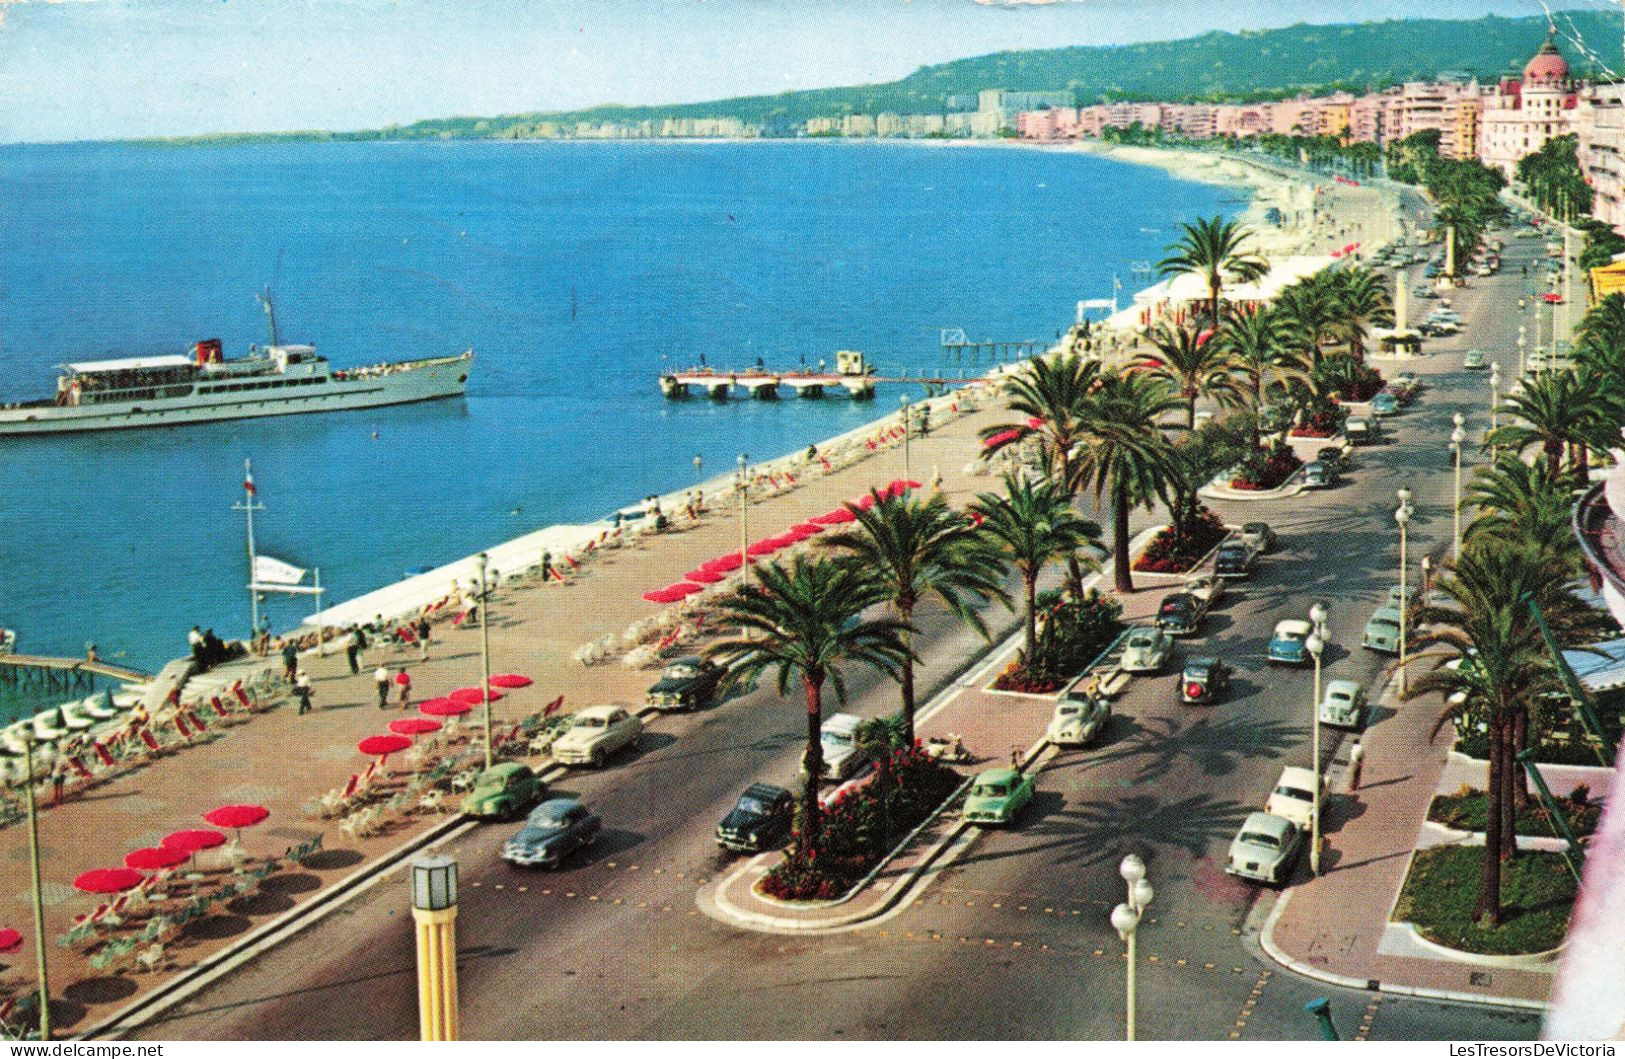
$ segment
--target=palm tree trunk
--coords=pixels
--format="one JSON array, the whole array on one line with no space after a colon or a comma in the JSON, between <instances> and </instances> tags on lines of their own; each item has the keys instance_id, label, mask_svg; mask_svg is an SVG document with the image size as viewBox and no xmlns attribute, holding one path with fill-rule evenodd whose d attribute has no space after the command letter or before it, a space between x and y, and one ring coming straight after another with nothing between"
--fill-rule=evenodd
<instances>
[{"instance_id":1,"label":"palm tree trunk","mask_svg":"<svg viewBox=\"0 0 1625 1059\"><path fill-rule=\"evenodd\" d=\"M900 633L905 649L901 674L901 720L904 745L912 747L915 741L914 718L916 709L914 670L911 648L912 615L913 603L899 603L898 608L899 617L906 627Z\"/></svg>"},{"instance_id":2,"label":"palm tree trunk","mask_svg":"<svg viewBox=\"0 0 1625 1059\"><path fill-rule=\"evenodd\" d=\"M801 828L796 849L797 856L804 862L815 859L821 836L821 808L818 796L819 784L823 769L823 760L821 748L821 691L822 679L804 678L807 718L807 748L804 758L805 771L801 810Z\"/></svg>"},{"instance_id":3,"label":"palm tree trunk","mask_svg":"<svg viewBox=\"0 0 1625 1059\"><path fill-rule=\"evenodd\" d=\"M1502 802L1501 839L1500 859L1504 862L1512 859L1517 852L1516 829L1516 801L1514 794L1517 784L1518 767L1513 757L1515 720L1510 720L1503 728L1501 753L1502 761L1502 787L1498 794Z\"/></svg>"},{"instance_id":4,"label":"palm tree trunk","mask_svg":"<svg viewBox=\"0 0 1625 1059\"><path fill-rule=\"evenodd\" d=\"M1067 556L1067 572L1068 591L1074 601L1081 603L1084 597L1083 582L1083 570L1078 556L1074 553Z\"/></svg>"},{"instance_id":5,"label":"palm tree trunk","mask_svg":"<svg viewBox=\"0 0 1625 1059\"><path fill-rule=\"evenodd\" d=\"M1036 592L1037 568L1030 568L1022 571L1024 581L1026 626L1025 631L1025 664L1030 668L1035 662L1036 638Z\"/></svg>"},{"instance_id":6,"label":"palm tree trunk","mask_svg":"<svg viewBox=\"0 0 1625 1059\"><path fill-rule=\"evenodd\" d=\"M1513 786L1515 804L1520 807L1529 805L1530 799L1528 773L1517 764L1517 755L1527 748L1528 738L1529 714L1526 706L1520 706L1514 716L1513 729L1513 742L1508 767L1514 771Z\"/></svg>"},{"instance_id":7,"label":"palm tree trunk","mask_svg":"<svg viewBox=\"0 0 1625 1059\"><path fill-rule=\"evenodd\" d=\"M1501 821L1503 803L1498 793L1502 784L1502 756L1498 751L1505 725L1504 720L1498 714L1492 719L1489 734L1489 776L1487 796L1487 823L1479 893L1474 912L1474 920L1488 920L1490 926L1499 926L1501 917L1500 896L1500 869L1502 836Z\"/></svg>"},{"instance_id":8,"label":"palm tree trunk","mask_svg":"<svg viewBox=\"0 0 1625 1059\"><path fill-rule=\"evenodd\" d=\"M1129 506L1127 490L1124 486L1117 484L1113 488L1114 550L1114 566L1115 586L1118 592L1134 592L1129 551Z\"/></svg>"},{"instance_id":9,"label":"palm tree trunk","mask_svg":"<svg viewBox=\"0 0 1625 1059\"><path fill-rule=\"evenodd\" d=\"M1562 467L1563 444L1561 440L1556 438L1551 438L1546 441L1544 446L1548 472L1554 479L1560 476Z\"/></svg>"},{"instance_id":10,"label":"palm tree trunk","mask_svg":"<svg viewBox=\"0 0 1625 1059\"><path fill-rule=\"evenodd\" d=\"M1221 290L1221 281L1217 275L1212 275L1209 280L1209 302L1211 325L1216 332L1219 325L1219 306Z\"/></svg>"},{"instance_id":11,"label":"palm tree trunk","mask_svg":"<svg viewBox=\"0 0 1625 1059\"><path fill-rule=\"evenodd\" d=\"M1193 392L1188 395L1189 406L1188 404L1187 429L1188 432L1194 430L1196 411L1196 405L1199 394Z\"/></svg>"}]
</instances>

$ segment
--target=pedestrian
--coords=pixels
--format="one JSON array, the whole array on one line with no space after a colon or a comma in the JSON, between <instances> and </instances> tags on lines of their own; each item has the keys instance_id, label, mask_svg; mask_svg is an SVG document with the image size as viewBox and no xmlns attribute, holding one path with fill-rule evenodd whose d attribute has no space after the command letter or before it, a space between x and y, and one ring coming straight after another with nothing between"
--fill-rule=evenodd
<instances>
[{"instance_id":1,"label":"pedestrian","mask_svg":"<svg viewBox=\"0 0 1625 1059\"><path fill-rule=\"evenodd\" d=\"M97 645L93 643L88 643L86 649L86 661L90 663L95 663L99 661L99 657Z\"/></svg>"},{"instance_id":2,"label":"pedestrian","mask_svg":"<svg viewBox=\"0 0 1625 1059\"><path fill-rule=\"evenodd\" d=\"M284 669L284 678L291 686L295 681L298 658L298 647L291 639L282 644L280 654Z\"/></svg>"},{"instance_id":3,"label":"pedestrian","mask_svg":"<svg viewBox=\"0 0 1625 1059\"><path fill-rule=\"evenodd\" d=\"M394 678L398 691L399 708L403 711L407 709L410 701L411 687L412 681L406 669L401 667Z\"/></svg>"},{"instance_id":4,"label":"pedestrian","mask_svg":"<svg viewBox=\"0 0 1625 1059\"><path fill-rule=\"evenodd\" d=\"M426 661L428 657L431 627L426 615L420 615L415 626L415 631L418 642L420 660Z\"/></svg>"},{"instance_id":5,"label":"pedestrian","mask_svg":"<svg viewBox=\"0 0 1625 1059\"><path fill-rule=\"evenodd\" d=\"M352 626L344 648L351 673L355 675L360 673L360 654L364 640L358 627Z\"/></svg>"},{"instance_id":6,"label":"pedestrian","mask_svg":"<svg viewBox=\"0 0 1625 1059\"><path fill-rule=\"evenodd\" d=\"M60 805L63 799L65 787L68 777L68 767L66 755L58 760L52 771L51 778L53 793L52 805Z\"/></svg>"},{"instance_id":7,"label":"pedestrian","mask_svg":"<svg viewBox=\"0 0 1625 1059\"><path fill-rule=\"evenodd\" d=\"M391 685L391 676L388 669L381 664L373 673L377 691L377 701L379 709L386 709Z\"/></svg>"},{"instance_id":8,"label":"pedestrian","mask_svg":"<svg viewBox=\"0 0 1625 1059\"><path fill-rule=\"evenodd\" d=\"M552 580L552 557L550 551L544 550L541 556L541 574L544 584Z\"/></svg>"},{"instance_id":9,"label":"pedestrian","mask_svg":"<svg viewBox=\"0 0 1625 1059\"><path fill-rule=\"evenodd\" d=\"M270 637L270 623L268 617L262 617L256 631L254 649L257 656L263 658L268 654Z\"/></svg>"},{"instance_id":10,"label":"pedestrian","mask_svg":"<svg viewBox=\"0 0 1625 1059\"><path fill-rule=\"evenodd\" d=\"M188 641L193 660L200 670L205 668L203 648L205 644L200 626L194 625L188 634Z\"/></svg>"},{"instance_id":11,"label":"pedestrian","mask_svg":"<svg viewBox=\"0 0 1625 1059\"><path fill-rule=\"evenodd\" d=\"M299 670L294 681L294 693L299 702L298 715L302 715L311 712L311 706L312 686L308 675L304 670Z\"/></svg>"}]
</instances>

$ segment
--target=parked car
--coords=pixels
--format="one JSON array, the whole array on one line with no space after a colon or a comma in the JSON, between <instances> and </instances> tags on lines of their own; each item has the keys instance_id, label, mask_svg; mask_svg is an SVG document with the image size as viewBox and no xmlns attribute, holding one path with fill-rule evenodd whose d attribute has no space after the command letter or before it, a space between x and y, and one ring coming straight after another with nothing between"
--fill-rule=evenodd
<instances>
[{"instance_id":1,"label":"parked car","mask_svg":"<svg viewBox=\"0 0 1625 1059\"><path fill-rule=\"evenodd\" d=\"M1120 664L1125 671L1154 673L1160 670L1165 663L1172 647L1172 640L1163 628L1156 626L1137 627L1129 633Z\"/></svg>"},{"instance_id":2,"label":"parked car","mask_svg":"<svg viewBox=\"0 0 1625 1059\"><path fill-rule=\"evenodd\" d=\"M1252 521L1243 524L1238 534L1238 539L1256 554L1262 555L1273 551L1277 543L1277 535L1267 523L1260 521ZM1322 457L1326 450L1322 449Z\"/></svg>"},{"instance_id":3,"label":"parked car","mask_svg":"<svg viewBox=\"0 0 1625 1059\"><path fill-rule=\"evenodd\" d=\"M1378 435L1374 425L1374 421L1361 417L1351 417L1345 423L1344 432L1351 445L1364 445L1374 443L1377 439Z\"/></svg>"},{"instance_id":4,"label":"parked car","mask_svg":"<svg viewBox=\"0 0 1625 1059\"><path fill-rule=\"evenodd\" d=\"M794 808L793 797L788 790L771 784L757 783L749 786L716 828L716 840L721 847L737 852L759 852L782 845L789 838Z\"/></svg>"},{"instance_id":5,"label":"parked car","mask_svg":"<svg viewBox=\"0 0 1625 1059\"><path fill-rule=\"evenodd\" d=\"M1217 657L1205 656L1188 660L1181 675L1179 691L1181 702L1188 704L1211 704L1217 702L1228 690L1232 669Z\"/></svg>"},{"instance_id":6,"label":"parked car","mask_svg":"<svg viewBox=\"0 0 1625 1059\"><path fill-rule=\"evenodd\" d=\"M1324 446L1317 450L1316 461L1323 463L1334 468L1340 473L1348 468L1349 457L1348 452L1343 446Z\"/></svg>"},{"instance_id":7,"label":"parked car","mask_svg":"<svg viewBox=\"0 0 1625 1059\"><path fill-rule=\"evenodd\" d=\"M1410 390L1415 390L1420 386L1420 380L1414 372L1405 371L1398 374L1390 381L1390 386Z\"/></svg>"},{"instance_id":8,"label":"parked car","mask_svg":"<svg viewBox=\"0 0 1625 1059\"><path fill-rule=\"evenodd\" d=\"M1399 409L1399 398L1390 390L1385 390L1378 393L1372 398L1371 407L1373 414L1377 416L1387 416L1396 414Z\"/></svg>"},{"instance_id":9,"label":"parked car","mask_svg":"<svg viewBox=\"0 0 1625 1059\"><path fill-rule=\"evenodd\" d=\"M604 767L612 755L639 742L643 728L642 720L623 706L597 705L578 711L574 716L572 725L552 744L551 751L554 760L567 765L589 765L596 768Z\"/></svg>"},{"instance_id":10,"label":"parked car","mask_svg":"<svg viewBox=\"0 0 1625 1059\"><path fill-rule=\"evenodd\" d=\"M856 731L863 721L854 715L846 713L836 713L825 719L821 727L820 740L823 762L823 778L831 780L843 780L853 773L861 763L856 744Z\"/></svg>"},{"instance_id":11,"label":"parked car","mask_svg":"<svg viewBox=\"0 0 1625 1059\"><path fill-rule=\"evenodd\" d=\"M1309 657L1306 644L1313 628L1310 622L1299 619L1287 619L1278 622L1267 648L1267 658L1269 662L1302 665Z\"/></svg>"},{"instance_id":12,"label":"parked car","mask_svg":"<svg viewBox=\"0 0 1625 1059\"><path fill-rule=\"evenodd\" d=\"M661 710L694 710L710 704L725 673L724 669L707 659L693 656L678 659L666 667L660 680L649 689L646 696L647 704Z\"/></svg>"},{"instance_id":13,"label":"parked car","mask_svg":"<svg viewBox=\"0 0 1625 1059\"><path fill-rule=\"evenodd\" d=\"M1385 606L1396 608L1400 606L1402 598L1411 606L1414 607L1420 596L1420 591L1416 585L1408 585L1402 590L1400 586L1394 584L1389 590L1385 600Z\"/></svg>"},{"instance_id":14,"label":"parked car","mask_svg":"<svg viewBox=\"0 0 1625 1059\"><path fill-rule=\"evenodd\" d=\"M1384 653L1397 654L1399 649L1401 616L1398 608L1385 604L1376 610L1366 625L1362 637L1362 647Z\"/></svg>"},{"instance_id":15,"label":"parked car","mask_svg":"<svg viewBox=\"0 0 1625 1059\"><path fill-rule=\"evenodd\" d=\"M1244 579L1251 576L1256 566L1256 553L1244 543L1239 540L1232 539L1227 541L1220 546L1215 555L1215 574L1220 577Z\"/></svg>"},{"instance_id":16,"label":"parked car","mask_svg":"<svg viewBox=\"0 0 1625 1059\"><path fill-rule=\"evenodd\" d=\"M544 797L546 785L537 774L526 765L514 761L496 764L479 774L473 787L463 801L461 807L462 812L470 816L491 819L509 819L517 816Z\"/></svg>"},{"instance_id":17,"label":"parked car","mask_svg":"<svg viewBox=\"0 0 1625 1059\"><path fill-rule=\"evenodd\" d=\"M1418 298L1426 300L1437 299L1439 296L1430 285L1423 284L1414 288L1413 295Z\"/></svg>"},{"instance_id":18,"label":"parked car","mask_svg":"<svg viewBox=\"0 0 1625 1059\"><path fill-rule=\"evenodd\" d=\"M1317 460L1306 465L1304 469L1304 478L1305 486L1311 488L1326 488L1337 482L1337 472L1332 466Z\"/></svg>"},{"instance_id":19,"label":"parked car","mask_svg":"<svg viewBox=\"0 0 1625 1059\"><path fill-rule=\"evenodd\" d=\"M1273 885L1280 884L1289 876L1305 838L1304 832L1289 820L1263 812L1254 812L1247 817L1230 847L1225 871L1229 874Z\"/></svg>"},{"instance_id":20,"label":"parked car","mask_svg":"<svg viewBox=\"0 0 1625 1059\"><path fill-rule=\"evenodd\" d=\"M1287 765L1282 771L1265 804L1265 812L1287 819L1301 828L1309 828L1313 808L1316 776L1311 769ZM1320 781L1322 800L1326 796L1323 777Z\"/></svg>"},{"instance_id":21,"label":"parked car","mask_svg":"<svg viewBox=\"0 0 1625 1059\"><path fill-rule=\"evenodd\" d=\"M1477 370L1486 369L1488 365L1487 355L1484 351L1475 349L1466 351L1463 356L1462 368L1470 370Z\"/></svg>"},{"instance_id":22,"label":"parked car","mask_svg":"<svg viewBox=\"0 0 1625 1059\"><path fill-rule=\"evenodd\" d=\"M1006 767L999 767L982 772L974 780L967 795L962 815L966 821L983 824L1007 824L1032 800L1035 784L1034 777Z\"/></svg>"},{"instance_id":23,"label":"parked car","mask_svg":"<svg viewBox=\"0 0 1625 1059\"><path fill-rule=\"evenodd\" d=\"M1196 597L1185 591L1166 596L1162 601L1155 622L1156 626L1170 635L1176 636L1191 635L1199 630L1206 613L1206 605Z\"/></svg>"},{"instance_id":24,"label":"parked car","mask_svg":"<svg viewBox=\"0 0 1625 1059\"><path fill-rule=\"evenodd\" d=\"M1085 674L1075 680L1058 701L1046 732L1047 740L1059 746L1086 746L1100 739L1109 725L1111 714L1109 702L1083 690L1079 685L1091 678Z\"/></svg>"},{"instance_id":25,"label":"parked car","mask_svg":"<svg viewBox=\"0 0 1625 1059\"><path fill-rule=\"evenodd\" d=\"M1185 586L1185 591L1197 597L1209 609L1223 597L1226 587L1224 579L1214 574L1205 574L1188 577Z\"/></svg>"},{"instance_id":26,"label":"parked car","mask_svg":"<svg viewBox=\"0 0 1625 1059\"><path fill-rule=\"evenodd\" d=\"M1460 332L1460 325L1452 321L1444 320L1431 320L1425 322L1418 327L1418 331L1422 334L1429 337L1444 337L1454 335Z\"/></svg>"},{"instance_id":27,"label":"parked car","mask_svg":"<svg viewBox=\"0 0 1625 1059\"><path fill-rule=\"evenodd\" d=\"M593 844L602 833L602 820L577 801L566 797L546 800L532 810L523 827L504 844L500 856L507 863L522 867L539 866L554 867L572 853Z\"/></svg>"},{"instance_id":28,"label":"parked car","mask_svg":"<svg viewBox=\"0 0 1625 1059\"><path fill-rule=\"evenodd\" d=\"M1321 723L1338 727L1358 728L1363 725L1366 709L1365 693L1356 681L1338 679L1328 683L1318 708L1318 715Z\"/></svg>"}]
</instances>

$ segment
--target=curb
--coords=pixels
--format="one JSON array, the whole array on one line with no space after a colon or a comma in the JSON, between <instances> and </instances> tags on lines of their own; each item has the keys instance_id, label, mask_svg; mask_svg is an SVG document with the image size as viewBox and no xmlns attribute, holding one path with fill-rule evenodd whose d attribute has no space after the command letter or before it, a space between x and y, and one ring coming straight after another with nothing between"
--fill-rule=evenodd
<instances>
[{"instance_id":1,"label":"curb","mask_svg":"<svg viewBox=\"0 0 1625 1059\"><path fill-rule=\"evenodd\" d=\"M1262 491L1256 490L1237 490L1225 485L1217 484L1217 479L1198 489L1198 495L1205 499L1240 501L1264 501L1290 498L1304 491L1308 487L1301 479L1303 472L1301 467L1282 485L1273 490Z\"/></svg>"}]
</instances>

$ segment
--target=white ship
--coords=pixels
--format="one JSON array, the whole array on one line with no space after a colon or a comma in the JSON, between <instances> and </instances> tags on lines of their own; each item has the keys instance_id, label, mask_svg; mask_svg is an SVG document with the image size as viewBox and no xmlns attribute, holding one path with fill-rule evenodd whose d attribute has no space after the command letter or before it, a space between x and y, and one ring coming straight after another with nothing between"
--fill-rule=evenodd
<instances>
[{"instance_id":1,"label":"white ship","mask_svg":"<svg viewBox=\"0 0 1625 1059\"><path fill-rule=\"evenodd\" d=\"M224 359L220 339L197 341L188 353L64 364L54 399L0 405L0 435L41 434L180 425L268 416L339 411L401 404L459 396L464 392L473 350L454 355L336 370L309 345L285 345L279 341L272 304L265 298L272 344L250 347L248 357Z\"/></svg>"}]
</instances>

